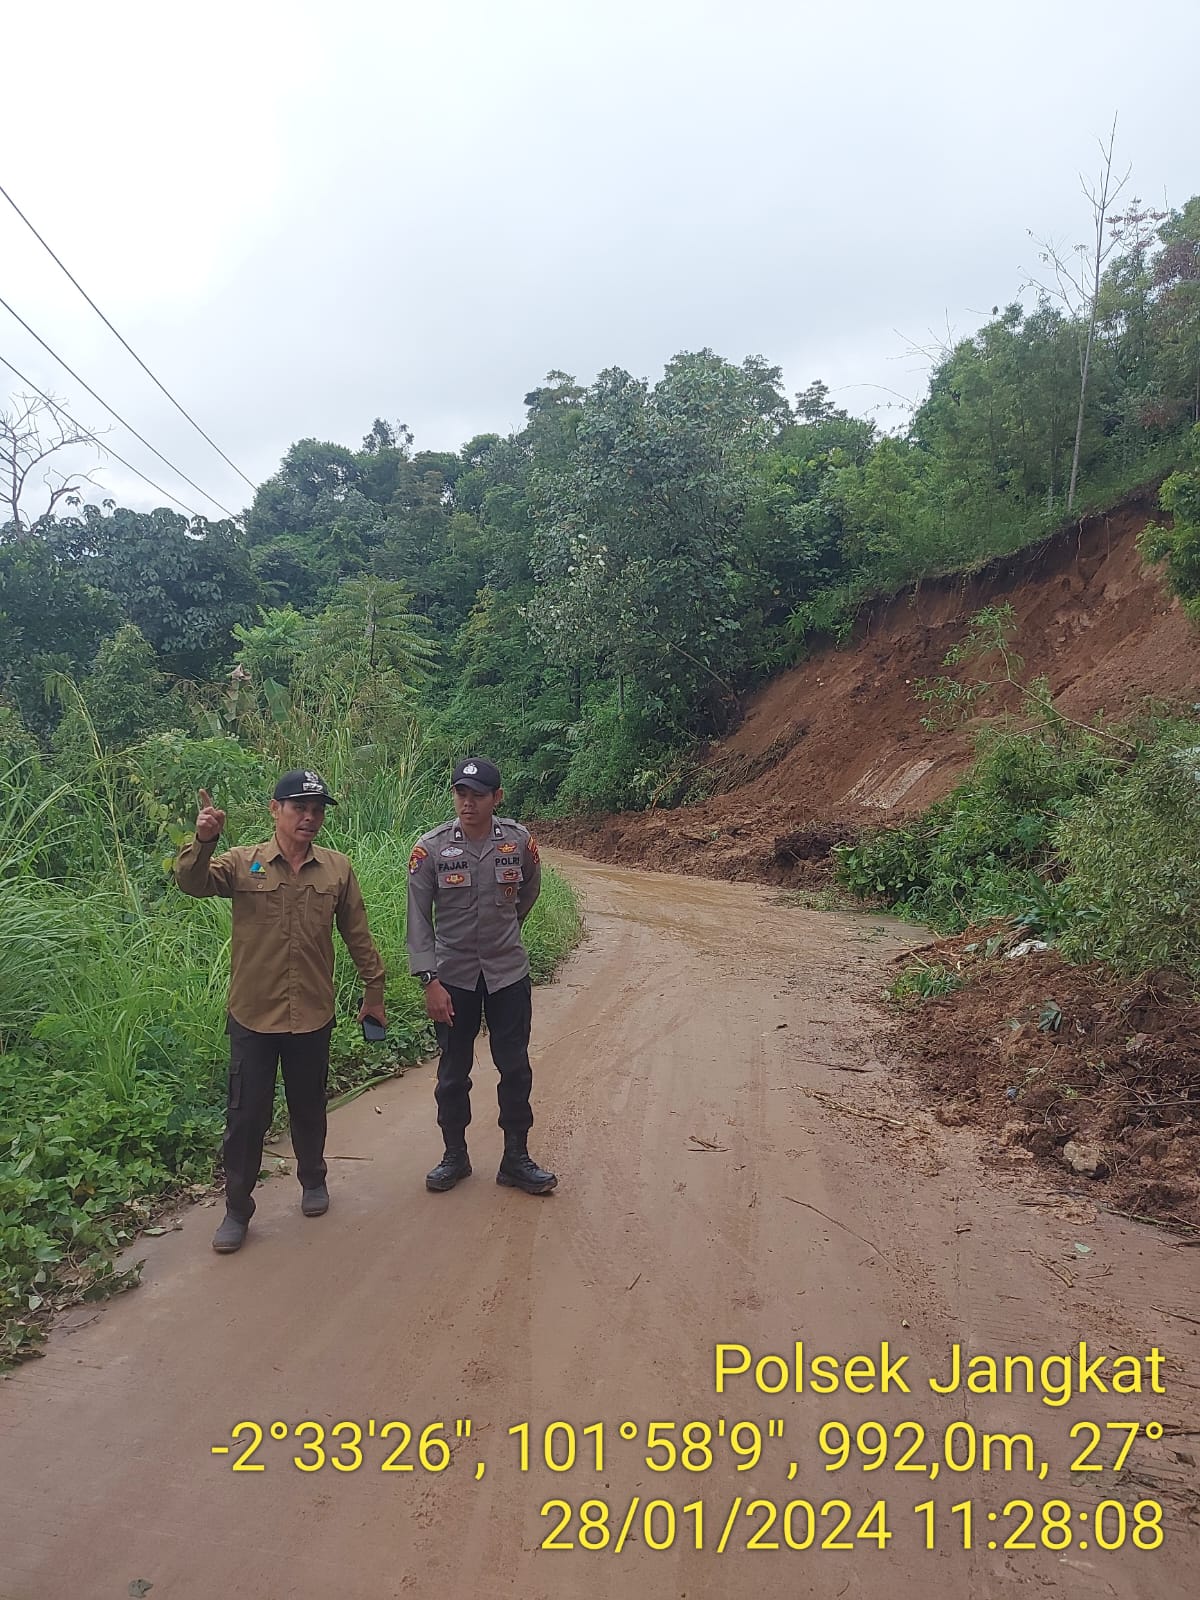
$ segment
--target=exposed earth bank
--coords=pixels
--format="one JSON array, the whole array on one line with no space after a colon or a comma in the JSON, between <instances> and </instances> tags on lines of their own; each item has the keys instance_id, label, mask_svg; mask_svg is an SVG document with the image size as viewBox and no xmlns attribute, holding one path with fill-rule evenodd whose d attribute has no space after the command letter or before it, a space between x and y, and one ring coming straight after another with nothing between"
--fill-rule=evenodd
<instances>
[{"instance_id":1,"label":"exposed earth bank","mask_svg":"<svg viewBox=\"0 0 1200 1600\"><path fill-rule=\"evenodd\" d=\"M1149 492L1017 556L996 561L969 579L936 581L866 612L843 650L827 649L776 679L753 699L737 732L705 754L714 796L693 807L541 823L541 837L599 860L701 876L811 890L831 884L831 849L867 829L898 821L946 794L971 763L974 735L991 720L1019 709L1019 691L1002 680L975 702L976 715L950 732L931 732L920 721L930 708L916 697L920 682L946 674L973 682L990 677L988 659L947 670L942 661L981 607L1011 604L1022 683L1044 675L1058 710L1077 721L1118 720L1152 706L1189 710L1200 697L1200 634L1137 551L1138 536L1156 512ZM1085 1184L1104 1202L1158 1220L1200 1226L1200 1013L1191 994L1169 979L1121 987L1102 969L1070 968L1050 952L1006 959L1021 936L1009 930L986 960L987 939L972 934L929 947L921 958L970 981L951 996L911 1007L902 1018L903 1046L944 1121L976 1124L989 1159L1002 1168L1035 1159L1053 1183Z\"/></svg>"}]
</instances>

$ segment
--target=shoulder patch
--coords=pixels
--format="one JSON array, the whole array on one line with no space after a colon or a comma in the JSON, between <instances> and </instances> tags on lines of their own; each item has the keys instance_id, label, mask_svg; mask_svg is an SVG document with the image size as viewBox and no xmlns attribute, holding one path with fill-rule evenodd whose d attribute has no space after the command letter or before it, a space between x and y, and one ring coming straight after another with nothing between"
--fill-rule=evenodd
<instances>
[{"instance_id":1,"label":"shoulder patch","mask_svg":"<svg viewBox=\"0 0 1200 1600\"><path fill-rule=\"evenodd\" d=\"M528 842L526 848L526 852L529 859L535 865L539 864L540 860L540 856L537 844L534 835L530 832L528 835Z\"/></svg>"},{"instance_id":2,"label":"shoulder patch","mask_svg":"<svg viewBox=\"0 0 1200 1600\"><path fill-rule=\"evenodd\" d=\"M428 852L422 845L418 844L414 848L409 858L408 869L410 873L414 873L419 869L421 862L427 859Z\"/></svg>"}]
</instances>

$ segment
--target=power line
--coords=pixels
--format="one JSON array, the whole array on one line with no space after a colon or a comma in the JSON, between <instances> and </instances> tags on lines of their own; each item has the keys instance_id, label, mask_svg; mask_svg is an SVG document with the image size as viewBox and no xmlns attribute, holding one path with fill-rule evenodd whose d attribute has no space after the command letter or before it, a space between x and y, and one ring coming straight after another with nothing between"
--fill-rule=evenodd
<instances>
[{"instance_id":1,"label":"power line","mask_svg":"<svg viewBox=\"0 0 1200 1600\"><path fill-rule=\"evenodd\" d=\"M82 286L4 188L0 184L0 193L30 230L55 262L109 329L167 398L224 461L254 490L257 486L220 448L167 389L115 327Z\"/></svg>"},{"instance_id":2,"label":"power line","mask_svg":"<svg viewBox=\"0 0 1200 1600\"><path fill-rule=\"evenodd\" d=\"M195 520L208 520L149 478L115 451L102 443L96 434L82 425L54 400L42 391L0 354L0 363L15 375L21 383L31 389L57 413L104 451L145 482L158 493L171 500Z\"/></svg>"},{"instance_id":3,"label":"power line","mask_svg":"<svg viewBox=\"0 0 1200 1600\"><path fill-rule=\"evenodd\" d=\"M237 514L231 511L192 480L159 451L77 374L62 357L58 355L12 307L0 296L0 303L31 336L107 411L114 417L173 472L205 498L215 505L232 520L236 520Z\"/></svg>"}]
</instances>

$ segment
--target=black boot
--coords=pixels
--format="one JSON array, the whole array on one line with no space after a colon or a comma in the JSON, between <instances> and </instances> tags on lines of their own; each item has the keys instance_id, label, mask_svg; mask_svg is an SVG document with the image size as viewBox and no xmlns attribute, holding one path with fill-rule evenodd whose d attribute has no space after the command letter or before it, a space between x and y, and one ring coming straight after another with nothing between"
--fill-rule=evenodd
<instances>
[{"instance_id":1,"label":"black boot","mask_svg":"<svg viewBox=\"0 0 1200 1600\"><path fill-rule=\"evenodd\" d=\"M557 1176L540 1168L528 1154L526 1134L505 1134L505 1153L497 1173L497 1183L504 1186L516 1187L527 1193L538 1195L550 1192L557 1185Z\"/></svg>"},{"instance_id":2,"label":"black boot","mask_svg":"<svg viewBox=\"0 0 1200 1600\"><path fill-rule=\"evenodd\" d=\"M445 1152L439 1164L426 1175L426 1189L437 1192L445 1191L454 1187L457 1182L469 1176L472 1171L465 1142L447 1142Z\"/></svg>"}]
</instances>

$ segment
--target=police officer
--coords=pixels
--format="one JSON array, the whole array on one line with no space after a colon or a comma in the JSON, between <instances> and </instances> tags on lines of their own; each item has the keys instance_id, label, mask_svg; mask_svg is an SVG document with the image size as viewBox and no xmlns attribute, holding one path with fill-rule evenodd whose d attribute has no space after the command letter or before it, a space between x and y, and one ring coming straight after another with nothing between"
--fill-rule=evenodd
<instances>
[{"instance_id":1,"label":"police officer","mask_svg":"<svg viewBox=\"0 0 1200 1600\"><path fill-rule=\"evenodd\" d=\"M315 1217L327 1212L326 1089L334 1011L334 922L361 975L366 993L358 1015L384 1021L385 967L369 931L361 891L347 856L313 844L333 797L319 774L305 770L286 773L277 783L270 806L275 826L269 841L213 855L226 816L202 789L194 839L179 853L173 874L184 893L199 898L221 896L232 900L231 974L227 1025L230 1053L224 1156L227 1211L211 1243L220 1254L240 1249L256 1206L252 1196L262 1162L264 1139L271 1122L277 1066L281 1063L304 1216Z\"/></svg>"},{"instance_id":2,"label":"police officer","mask_svg":"<svg viewBox=\"0 0 1200 1600\"><path fill-rule=\"evenodd\" d=\"M486 1014L492 1058L498 1071L499 1124L506 1142L496 1181L532 1194L546 1194L557 1185L557 1176L540 1168L527 1152L527 1133L533 1122L530 1100L532 1075L528 1052L531 1024L531 978L520 927L539 895L541 869L536 841L524 826L493 814L503 797L500 770L490 761L479 757L458 764L451 779L456 817L420 837L409 861L407 937L410 970L424 985L427 1013L435 1025L440 1052L435 1098L446 1154L425 1179L429 1190L446 1191L471 1172L466 1143L474 1049L482 1018Z\"/></svg>"}]
</instances>

